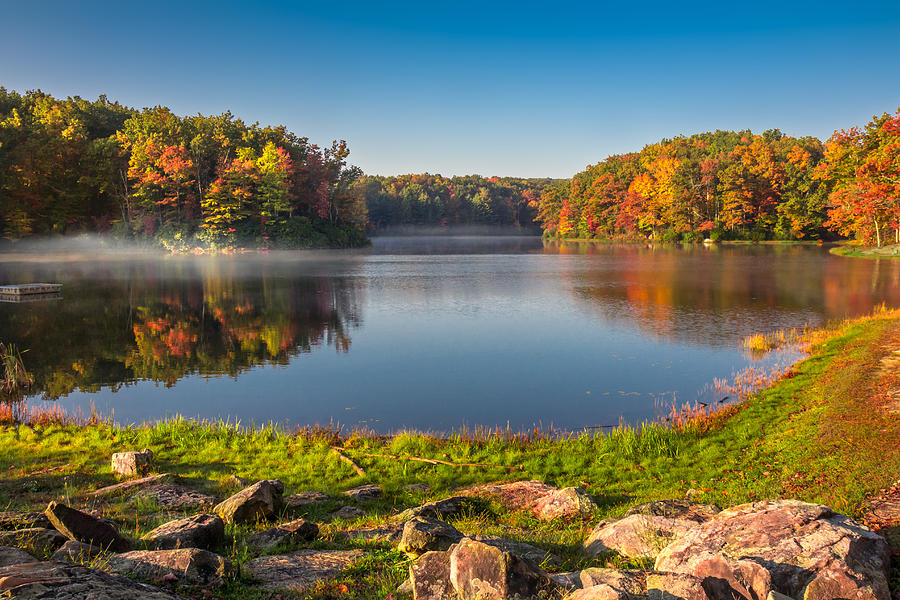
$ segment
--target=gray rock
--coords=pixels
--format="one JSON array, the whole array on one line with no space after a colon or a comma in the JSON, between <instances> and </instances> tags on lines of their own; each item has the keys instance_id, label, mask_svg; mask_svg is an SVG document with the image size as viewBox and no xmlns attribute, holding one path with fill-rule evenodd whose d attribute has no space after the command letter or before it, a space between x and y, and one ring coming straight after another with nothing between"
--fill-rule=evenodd
<instances>
[{"instance_id":1,"label":"gray rock","mask_svg":"<svg viewBox=\"0 0 900 600\"><path fill-rule=\"evenodd\" d=\"M283 500L286 507L291 508L296 508L324 502L328 501L330 497L329 495L318 491L307 491L285 496Z\"/></svg>"},{"instance_id":2,"label":"gray rock","mask_svg":"<svg viewBox=\"0 0 900 600\"><path fill-rule=\"evenodd\" d=\"M201 514L190 517L171 521L161 525L143 536L143 540L150 541L153 547L158 550L186 548L199 548L209 550L213 549L223 544L225 540L225 528L224 521L216 515L206 514Z\"/></svg>"},{"instance_id":3,"label":"gray rock","mask_svg":"<svg viewBox=\"0 0 900 600\"><path fill-rule=\"evenodd\" d=\"M551 593L558 588L558 584L531 562L491 546L464 537L450 552L450 581L461 600L503 600L517 595L522 598L532 598L541 593Z\"/></svg>"},{"instance_id":4,"label":"gray rock","mask_svg":"<svg viewBox=\"0 0 900 600\"><path fill-rule=\"evenodd\" d=\"M4 511L0 513L0 530L7 530L33 528L52 528L52 524L43 513L31 512Z\"/></svg>"},{"instance_id":5,"label":"gray rock","mask_svg":"<svg viewBox=\"0 0 900 600\"><path fill-rule=\"evenodd\" d=\"M686 519L664 517L652 515L633 514L620 519L613 519L602 521L592 531L584 544L587 555L593 556L612 551L629 558L655 558L663 548L699 525L697 521Z\"/></svg>"},{"instance_id":6,"label":"gray rock","mask_svg":"<svg viewBox=\"0 0 900 600\"><path fill-rule=\"evenodd\" d=\"M214 507L214 511L227 523L250 523L262 520L271 520L275 518L283 506L283 484L277 480L262 480L242 490Z\"/></svg>"},{"instance_id":7,"label":"gray rock","mask_svg":"<svg viewBox=\"0 0 900 600\"><path fill-rule=\"evenodd\" d=\"M111 460L111 467L114 474L121 476L144 476L149 472L152 466L153 454L150 449L145 449L139 452L133 451L122 452L113 454Z\"/></svg>"},{"instance_id":8,"label":"gray rock","mask_svg":"<svg viewBox=\"0 0 900 600\"><path fill-rule=\"evenodd\" d=\"M143 477L138 479L129 480L101 488L93 492L91 496L100 497L111 497L125 494L149 486L166 483L171 484L177 483L179 479L176 475L165 473Z\"/></svg>"},{"instance_id":9,"label":"gray rock","mask_svg":"<svg viewBox=\"0 0 900 600\"><path fill-rule=\"evenodd\" d=\"M835 513L829 507L792 500L780 500L751 503L726 509L665 548L657 559L655 569L699 577L707 586L712 581L724 582L738 594L746 597L765 598L771 591L806 600L821 600L827 598L853 598L857 600L889 600L887 572L889 562L889 548L883 538L845 516Z\"/></svg>"},{"instance_id":10,"label":"gray rock","mask_svg":"<svg viewBox=\"0 0 900 600\"><path fill-rule=\"evenodd\" d=\"M415 600L445 600L455 596L455 591L450 580L450 557L447 551L430 551L423 554L409 566L411 592Z\"/></svg>"},{"instance_id":11,"label":"gray rock","mask_svg":"<svg viewBox=\"0 0 900 600\"><path fill-rule=\"evenodd\" d=\"M279 589L301 591L312 586L317 582L333 577L366 555L362 550L300 550L293 553L260 557L245 564L244 568L251 577L259 581L259 586L265 589Z\"/></svg>"},{"instance_id":12,"label":"gray rock","mask_svg":"<svg viewBox=\"0 0 900 600\"><path fill-rule=\"evenodd\" d=\"M208 495L182 485L164 483L149 486L135 494L136 498L151 500L161 507L168 510L191 510L208 508L214 506L218 500L215 496Z\"/></svg>"},{"instance_id":13,"label":"gray rock","mask_svg":"<svg viewBox=\"0 0 900 600\"><path fill-rule=\"evenodd\" d=\"M38 560L25 551L16 547L4 546L0 546L0 567L25 563L38 562Z\"/></svg>"},{"instance_id":14,"label":"gray rock","mask_svg":"<svg viewBox=\"0 0 900 600\"><path fill-rule=\"evenodd\" d=\"M227 559L206 550L190 548L172 550L134 551L110 556L108 566L112 572L155 582L167 581L174 576L177 582L183 585L217 586L223 584L223 579L231 573L231 563Z\"/></svg>"},{"instance_id":15,"label":"gray rock","mask_svg":"<svg viewBox=\"0 0 900 600\"><path fill-rule=\"evenodd\" d=\"M329 515L332 518L348 520L364 517L366 513L358 507L350 506L344 506Z\"/></svg>"},{"instance_id":16,"label":"gray rock","mask_svg":"<svg viewBox=\"0 0 900 600\"><path fill-rule=\"evenodd\" d=\"M127 578L84 567L55 562L34 562L0 567L0 594L21 600L179 600L179 596L148 585L138 583Z\"/></svg>"},{"instance_id":17,"label":"gray rock","mask_svg":"<svg viewBox=\"0 0 900 600\"><path fill-rule=\"evenodd\" d=\"M44 554L54 551L63 545L69 538L54 529L38 528L28 528L11 531L0 531L0 545L20 548L25 549L34 554Z\"/></svg>"},{"instance_id":18,"label":"gray rock","mask_svg":"<svg viewBox=\"0 0 900 600\"><path fill-rule=\"evenodd\" d=\"M315 539L318 535L319 529L317 525L305 519L298 519L249 536L246 541L248 546L265 551L270 550L280 545L294 544Z\"/></svg>"},{"instance_id":19,"label":"gray rock","mask_svg":"<svg viewBox=\"0 0 900 600\"><path fill-rule=\"evenodd\" d=\"M463 534L454 527L437 519L422 517L415 517L404 525L402 536L398 547L400 551L413 555L419 555L431 551L444 551L463 538Z\"/></svg>"},{"instance_id":20,"label":"gray rock","mask_svg":"<svg viewBox=\"0 0 900 600\"><path fill-rule=\"evenodd\" d=\"M44 513L56 529L70 539L93 545L111 551L117 552L129 550L132 546L127 539L120 535L117 529L107 522L80 511L55 502L50 502Z\"/></svg>"},{"instance_id":21,"label":"gray rock","mask_svg":"<svg viewBox=\"0 0 900 600\"><path fill-rule=\"evenodd\" d=\"M69 540L52 555L51 560L76 564L83 564L104 553L101 549L75 540Z\"/></svg>"},{"instance_id":22,"label":"gray rock","mask_svg":"<svg viewBox=\"0 0 900 600\"><path fill-rule=\"evenodd\" d=\"M377 499L383 496L383 490L379 485L373 484L367 484L352 488L344 491L343 494L358 502L365 502Z\"/></svg>"}]
</instances>

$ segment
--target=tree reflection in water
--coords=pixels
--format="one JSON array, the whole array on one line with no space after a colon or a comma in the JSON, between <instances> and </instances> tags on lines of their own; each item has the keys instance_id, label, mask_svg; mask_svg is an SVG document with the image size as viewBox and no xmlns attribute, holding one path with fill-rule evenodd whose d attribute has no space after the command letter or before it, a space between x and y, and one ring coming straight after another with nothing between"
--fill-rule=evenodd
<instances>
[{"instance_id":1,"label":"tree reflection in water","mask_svg":"<svg viewBox=\"0 0 900 600\"><path fill-rule=\"evenodd\" d=\"M73 264L17 270L17 277L66 281L62 300L24 305L5 305L0 313L0 339L16 340L20 347L28 349L26 364L35 379L34 391L46 398L58 398L74 391L96 391L105 385L114 388L143 379L171 386L188 375L229 375L235 377L247 369L266 364L286 365L291 358L324 346L346 353L351 345L350 330L359 325L359 291L349 278L286 275L283 265L240 265L224 260L186 260L113 262L99 268Z\"/></svg>"}]
</instances>

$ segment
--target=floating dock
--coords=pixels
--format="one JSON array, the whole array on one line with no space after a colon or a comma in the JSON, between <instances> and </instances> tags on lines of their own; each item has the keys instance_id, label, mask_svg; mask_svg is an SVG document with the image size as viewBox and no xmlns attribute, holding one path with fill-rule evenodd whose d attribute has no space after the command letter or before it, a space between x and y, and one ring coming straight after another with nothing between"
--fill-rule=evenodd
<instances>
[{"instance_id":1,"label":"floating dock","mask_svg":"<svg viewBox=\"0 0 900 600\"><path fill-rule=\"evenodd\" d=\"M44 283L32 283L28 284L0 285L0 295L5 296L23 297L50 294L60 294L62 288L62 284Z\"/></svg>"}]
</instances>

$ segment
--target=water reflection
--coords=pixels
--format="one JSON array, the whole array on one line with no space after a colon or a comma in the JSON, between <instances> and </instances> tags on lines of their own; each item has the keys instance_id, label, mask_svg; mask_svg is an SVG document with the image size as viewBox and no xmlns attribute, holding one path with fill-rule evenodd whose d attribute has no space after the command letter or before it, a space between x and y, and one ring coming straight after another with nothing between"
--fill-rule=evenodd
<instances>
[{"instance_id":1,"label":"water reflection","mask_svg":"<svg viewBox=\"0 0 900 600\"><path fill-rule=\"evenodd\" d=\"M45 279L64 282L64 297L58 302L4 307L0 312L0 336L28 349L26 364L36 377L36 388L45 398L58 398L74 391L96 391L102 386L117 387L143 379L171 386L188 375L229 375L235 377L251 367L268 364L286 365L296 356L324 346L346 353L351 348L351 330L360 325L359 290L346 277L290 276L278 263L245 265L222 259L184 259L154 260L19 267L5 265L3 279L36 280Z\"/></svg>"},{"instance_id":2,"label":"water reflection","mask_svg":"<svg viewBox=\"0 0 900 600\"><path fill-rule=\"evenodd\" d=\"M25 364L36 376L39 394L83 409L94 402L124 422L152 419L175 413L204 418L227 417L249 422L325 423L332 421L390 431L405 427L442 431L467 425L526 427L539 423L567 428L653 418L667 399L692 400L705 385L756 363L740 348L743 335L866 313L879 303L900 306L900 261L869 261L836 257L819 247L775 246L660 247L541 243L539 238L456 239L380 239L366 252L196 258L5 256L0 261L0 282L56 281L64 284L62 300L0 306L0 338L26 350Z\"/></svg>"},{"instance_id":3,"label":"water reflection","mask_svg":"<svg viewBox=\"0 0 900 600\"><path fill-rule=\"evenodd\" d=\"M827 321L867 313L880 303L900 307L900 261L878 260L869 261L849 259L826 254L824 249L790 245L669 246L607 245L550 242L545 251L565 256L584 256L585 260L561 262L566 279L574 294L595 313L610 322L626 320L641 330L661 338L711 346L734 346L749 334L805 325L817 326Z\"/></svg>"}]
</instances>

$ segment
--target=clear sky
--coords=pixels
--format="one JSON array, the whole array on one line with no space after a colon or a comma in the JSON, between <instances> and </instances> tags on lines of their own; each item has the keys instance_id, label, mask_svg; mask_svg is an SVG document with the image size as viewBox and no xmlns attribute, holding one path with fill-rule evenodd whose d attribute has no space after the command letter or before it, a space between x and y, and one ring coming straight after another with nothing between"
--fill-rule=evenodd
<instances>
[{"instance_id":1,"label":"clear sky","mask_svg":"<svg viewBox=\"0 0 900 600\"><path fill-rule=\"evenodd\" d=\"M866 122L872 115L895 111L900 104L900 0L709 2L533 2L493 3L484 1L362 2L127 2L0 0L0 85L22 92L39 88L54 95L93 98L102 93L132 107L167 105L179 114L214 114L229 110L249 122L281 124L319 144L346 138L351 148L350 161L370 174L431 173L567 177L611 154L636 150L661 138L718 129L780 129L788 134L827 137L836 129Z\"/></svg>"}]
</instances>

